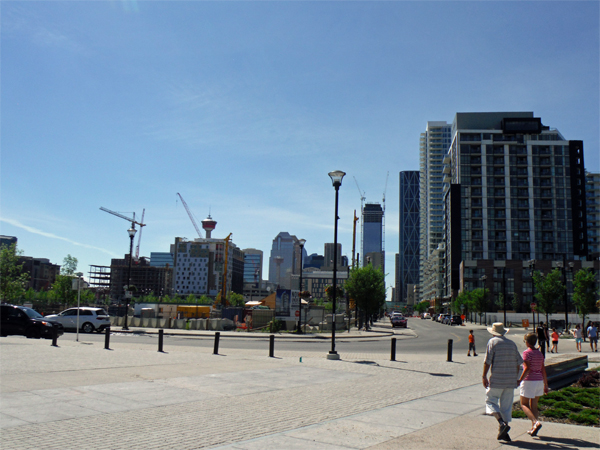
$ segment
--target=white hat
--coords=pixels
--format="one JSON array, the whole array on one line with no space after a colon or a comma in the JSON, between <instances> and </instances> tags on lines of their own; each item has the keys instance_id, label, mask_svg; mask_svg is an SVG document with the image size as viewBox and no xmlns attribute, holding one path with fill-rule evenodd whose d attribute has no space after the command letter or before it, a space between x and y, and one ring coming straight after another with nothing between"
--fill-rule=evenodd
<instances>
[{"instance_id":1,"label":"white hat","mask_svg":"<svg viewBox=\"0 0 600 450\"><path fill-rule=\"evenodd\" d=\"M491 328L487 328L488 332L495 336L502 336L506 334L509 330L510 329L504 328L503 322L498 322L493 324Z\"/></svg>"}]
</instances>

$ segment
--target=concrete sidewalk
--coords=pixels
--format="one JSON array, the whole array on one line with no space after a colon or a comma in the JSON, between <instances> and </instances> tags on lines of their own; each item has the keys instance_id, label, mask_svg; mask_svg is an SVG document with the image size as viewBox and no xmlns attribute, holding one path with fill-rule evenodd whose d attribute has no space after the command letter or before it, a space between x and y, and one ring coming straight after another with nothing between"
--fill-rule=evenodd
<instances>
[{"instance_id":1,"label":"concrete sidewalk","mask_svg":"<svg viewBox=\"0 0 600 450\"><path fill-rule=\"evenodd\" d=\"M51 347L48 341L10 337L0 340L0 449L188 449L211 448L248 449L394 449L497 448L508 445L530 448L598 448L598 429L546 423L538 439L526 435L529 423L521 420L513 421L512 444L501 444L496 440L497 426L494 419L484 415L484 389L472 381L480 379L482 359L457 355L451 364L438 355L403 355L399 361L382 360L380 355L341 355L341 361L328 361L325 356L307 351L301 363L298 354L286 352L275 358L267 358L262 351L227 350L226 354L212 355L211 350L194 347L178 347L159 354L153 344L121 343L108 352L100 343L59 341L59 348Z\"/></svg>"}]
</instances>

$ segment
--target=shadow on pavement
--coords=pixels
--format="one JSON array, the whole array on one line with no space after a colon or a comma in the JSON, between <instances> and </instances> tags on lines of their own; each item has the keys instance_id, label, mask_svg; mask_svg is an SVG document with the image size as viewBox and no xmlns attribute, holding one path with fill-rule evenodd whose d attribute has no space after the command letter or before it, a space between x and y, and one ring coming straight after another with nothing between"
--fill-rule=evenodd
<instances>
[{"instance_id":1,"label":"shadow on pavement","mask_svg":"<svg viewBox=\"0 0 600 450\"><path fill-rule=\"evenodd\" d=\"M565 438L540 436L538 439L530 441L513 441L509 443L505 443L504 445L516 447L522 449L556 449L571 450L587 448L598 448L598 443L580 439Z\"/></svg>"},{"instance_id":2,"label":"shadow on pavement","mask_svg":"<svg viewBox=\"0 0 600 450\"><path fill-rule=\"evenodd\" d=\"M386 369L396 370L407 371L418 373L428 374L432 376L443 377L451 377L454 375L450 374L438 373L434 373L416 370L410 369L405 369L397 367L382 366L376 362L372 361L345 361L354 364L371 365L379 367ZM406 363L408 362L402 361L393 361L395 362Z\"/></svg>"}]
</instances>

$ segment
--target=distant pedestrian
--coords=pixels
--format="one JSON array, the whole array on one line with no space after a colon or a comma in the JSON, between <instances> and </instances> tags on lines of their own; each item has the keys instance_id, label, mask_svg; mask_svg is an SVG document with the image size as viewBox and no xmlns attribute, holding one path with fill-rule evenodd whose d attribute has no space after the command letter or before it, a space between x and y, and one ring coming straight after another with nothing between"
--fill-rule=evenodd
<instances>
[{"instance_id":1,"label":"distant pedestrian","mask_svg":"<svg viewBox=\"0 0 600 450\"><path fill-rule=\"evenodd\" d=\"M547 350L550 350L550 335L548 327L548 323L546 322L543 326L544 331L545 335L545 341L547 348Z\"/></svg>"},{"instance_id":2,"label":"distant pedestrian","mask_svg":"<svg viewBox=\"0 0 600 450\"><path fill-rule=\"evenodd\" d=\"M581 352L581 345L583 341L582 337L582 333L581 326L577 324L575 329L571 331L574 336L576 345L578 352Z\"/></svg>"},{"instance_id":3,"label":"distant pedestrian","mask_svg":"<svg viewBox=\"0 0 600 450\"><path fill-rule=\"evenodd\" d=\"M510 427L508 423L512 420L512 407L514 395L514 390L518 385L520 365L524 362L515 343L504 336L509 330L504 328L503 323L499 322L494 324L488 330L493 336L488 342L484 361L482 381L483 385L486 389L486 413L495 417L499 424L498 440L511 441L509 434ZM491 367L491 375L488 381L487 374Z\"/></svg>"},{"instance_id":4,"label":"distant pedestrian","mask_svg":"<svg viewBox=\"0 0 600 450\"><path fill-rule=\"evenodd\" d=\"M544 323L540 322L536 330L536 332L538 340L539 348L543 356L545 357L546 345L546 333L544 327Z\"/></svg>"},{"instance_id":5,"label":"distant pedestrian","mask_svg":"<svg viewBox=\"0 0 600 450\"><path fill-rule=\"evenodd\" d=\"M587 331L588 339L589 337L591 351L597 352L598 332L596 327L593 322L589 321L588 324Z\"/></svg>"},{"instance_id":6,"label":"distant pedestrian","mask_svg":"<svg viewBox=\"0 0 600 450\"><path fill-rule=\"evenodd\" d=\"M551 336L552 342L551 354L552 353L558 353L558 347L559 335L555 327L554 329L553 327Z\"/></svg>"},{"instance_id":7,"label":"distant pedestrian","mask_svg":"<svg viewBox=\"0 0 600 450\"><path fill-rule=\"evenodd\" d=\"M475 331L473 330L469 330L469 334L470 333L468 337L469 347L468 355L467 356L471 357L471 349L473 352L473 356L477 356L475 344L475 340L473 332Z\"/></svg>"},{"instance_id":8,"label":"distant pedestrian","mask_svg":"<svg viewBox=\"0 0 600 450\"><path fill-rule=\"evenodd\" d=\"M548 386L544 362L544 357L540 351L534 347L538 339L535 333L530 333L525 336L525 342L528 348L523 353L523 371L519 379L520 389L520 401L522 409L532 423L532 428L526 432L532 436L536 436L542 425L539 421L538 401L541 396L548 392Z\"/></svg>"}]
</instances>

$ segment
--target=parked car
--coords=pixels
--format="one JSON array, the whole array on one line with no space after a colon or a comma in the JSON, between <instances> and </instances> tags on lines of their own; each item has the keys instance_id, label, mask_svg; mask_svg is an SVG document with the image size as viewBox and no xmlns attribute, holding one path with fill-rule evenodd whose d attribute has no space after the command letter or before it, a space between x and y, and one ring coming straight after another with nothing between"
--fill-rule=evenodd
<instances>
[{"instance_id":1,"label":"parked car","mask_svg":"<svg viewBox=\"0 0 600 450\"><path fill-rule=\"evenodd\" d=\"M428 313L426 312L422 314L422 319L430 319L431 317L432 316Z\"/></svg>"},{"instance_id":2,"label":"parked car","mask_svg":"<svg viewBox=\"0 0 600 450\"><path fill-rule=\"evenodd\" d=\"M391 319L391 322L392 328L397 327L402 327L407 328L407 318L401 315L393 315Z\"/></svg>"},{"instance_id":3,"label":"parked car","mask_svg":"<svg viewBox=\"0 0 600 450\"><path fill-rule=\"evenodd\" d=\"M451 326L454 325L462 325L462 320L461 316L457 315L453 315L447 320L447 324Z\"/></svg>"},{"instance_id":4,"label":"parked car","mask_svg":"<svg viewBox=\"0 0 600 450\"><path fill-rule=\"evenodd\" d=\"M438 317L438 322L443 323L441 324L446 324L446 320L448 320L450 316L449 314L440 314L439 319Z\"/></svg>"},{"instance_id":5,"label":"parked car","mask_svg":"<svg viewBox=\"0 0 600 450\"><path fill-rule=\"evenodd\" d=\"M79 307L79 328L81 332L90 333L94 331L102 332L105 328L110 327L110 320L108 315L103 308L91 307ZM78 308L70 308L56 315L50 315L46 316L46 320L59 323L66 329L77 330L77 312Z\"/></svg>"},{"instance_id":6,"label":"parked car","mask_svg":"<svg viewBox=\"0 0 600 450\"><path fill-rule=\"evenodd\" d=\"M43 316L33 309L21 306L2 304L0 307L0 336L17 335L22 335L28 338L42 338L53 339L53 329L56 328L56 336L59 337L64 333L64 329L62 325L46 320Z\"/></svg>"}]
</instances>

